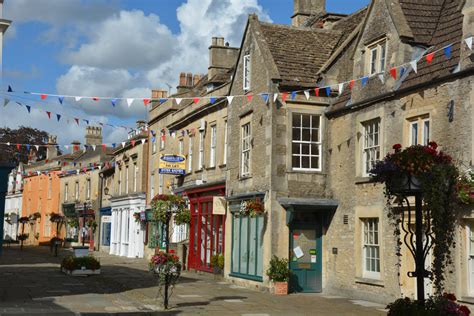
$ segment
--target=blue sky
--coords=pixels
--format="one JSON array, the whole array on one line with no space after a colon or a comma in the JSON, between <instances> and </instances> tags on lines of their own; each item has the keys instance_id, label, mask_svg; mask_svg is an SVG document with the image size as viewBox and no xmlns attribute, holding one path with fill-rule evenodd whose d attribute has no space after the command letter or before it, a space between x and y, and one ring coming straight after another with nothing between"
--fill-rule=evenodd
<instances>
[{"instance_id":1,"label":"blue sky","mask_svg":"<svg viewBox=\"0 0 474 316\"><path fill-rule=\"evenodd\" d=\"M124 97L141 97L150 95L150 88L166 88L166 82L175 85L180 71L204 72L207 68L207 49L211 36L224 36L234 45L239 45L242 31L248 13L257 12L262 20L270 20L276 23L289 24L293 9L293 0L67 0L5 0L4 18L13 20L13 26L8 30L4 44L3 66L4 70L4 86L11 85L16 92L28 91L75 95L92 95ZM65 101L63 105L52 99L40 103L38 98L15 92L10 99L55 113L115 124L132 126L135 120L146 116L144 109L135 110L123 105L115 108L101 102L94 104ZM15 105L9 105L1 114L0 125L13 127L23 125L41 128L54 134L60 134L60 142L66 143L75 138L82 139L82 129L65 121L57 123L46 119L44 113L32 111L32 115ZM369 0L327 0L327 12L351 13L368 4ZM104 129L105 141L115 142L126 136L123 129ZM194 62L197 58L204 60L200 66Z\"/></svg>"}]
</instances>

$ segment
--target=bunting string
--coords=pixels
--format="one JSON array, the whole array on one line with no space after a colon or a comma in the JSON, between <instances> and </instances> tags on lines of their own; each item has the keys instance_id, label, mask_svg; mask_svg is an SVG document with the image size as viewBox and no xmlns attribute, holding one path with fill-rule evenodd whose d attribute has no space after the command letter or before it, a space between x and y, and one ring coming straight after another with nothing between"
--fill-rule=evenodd
<instances>
[{"instance_id":1,"label":"bunting string","mask_svg":"<svg viewBox=\"0 0 474 316\"><path fill-rule=\"evenodd\" d=\"M298 93L303 93L308 100L313 90L315 96L319 97L321 92L327 96L331 96L332 91L337 91L339 96L347 85L352 89L358 81L363 89L371 77L378 77L382 83L385 83L385 75L389 75L395 79L401 77L411 70L417 73L418 69L417 65L420 60L425 58L428 64L432 63L437 53L443 52L446 59L452 58L452 49L454 42L434 51L428 50L420 57L398 66L388 68L384 71L369 76L365 76L347 81L325 86L316 86L311 89L284 92L280 93L263 93L227 96L203 96L185 97L179 98L173 97L154 99L148 97L138 98L105 97L93 96L84 96L62 95L38 92L32 92L24 91L25 94L37 96L43 101L47 99L54 98L62 105L66 98L78 102L82 100L91 100L97 102L103 100L110 102L112 106L116 106L118 102L125 101L129 107L138 101L145 106L158 102L160 104L170 100L174 102L178 105L184 100L191 100L195 105L202 100L207 100L212 104L219 100L227 99L229 106L235 98L246 98L250 103L255 95L259 95L266 103L271 99L276 100L280 97L284 102L289 96L293 101ZM472 50L473 38L472 36L462 40L461 44L465 44L469 50ZM12 87L8 86L8 93L14 92Z\"/></svg>"}]
</instances>

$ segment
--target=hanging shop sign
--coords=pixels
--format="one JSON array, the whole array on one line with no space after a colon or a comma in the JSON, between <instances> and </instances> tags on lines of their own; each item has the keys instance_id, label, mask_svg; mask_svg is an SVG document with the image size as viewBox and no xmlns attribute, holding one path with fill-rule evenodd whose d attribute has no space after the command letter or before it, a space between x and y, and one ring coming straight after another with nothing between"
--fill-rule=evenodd
<instances>
[{"instance_id":1,"label":"hanging shop sign","mask_svg":"<svg viewBox=\"0 0 474 316\"><path fill-rule=\"evenodd\" d=\"M213 215L225 215L226 213L226 201L224 197L214 196L213 199L213 207L212 211Z\"/></svg>"},{"instance_id":2,"label":"hanging shop sign","mask_svg":"<svg viewBox=\"0 0 474 316\"><path fill-rule=\"evenodd\" d=\"M162 155L160 158L159 168L159 172L160 174L183 175L185 174L186 164L186 160L185 156L181 155Z\"/></svg>"}]
</instances>

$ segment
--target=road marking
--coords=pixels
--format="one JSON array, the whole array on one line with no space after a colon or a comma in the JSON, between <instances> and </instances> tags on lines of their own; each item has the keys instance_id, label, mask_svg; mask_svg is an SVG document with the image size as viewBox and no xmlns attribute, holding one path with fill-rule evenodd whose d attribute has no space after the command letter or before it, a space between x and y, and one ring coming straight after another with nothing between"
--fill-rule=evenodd
<instances>
[{"instance_id":1,"label":"road marking","mask_svg":"<svg viewBox=\"0 0 474 316\"><path fill-rule=\"evenodd\" d=\"M232 303L243 303L243 300L237 299L227 299L229 300L224 300L225 302Z\"/></svg>"},{"instance_id":2,"label":"road marking","mask_svg":"<svg viewBox=\"0 0 474 316\"><path fill-rule=\"evenodd\" d=\"M200 298L203 296L199 295L178 295L178 297L183 298Z\"/></svg>"},{"instance_id":3,"label":"road marking","mask_svg":"<svg viewBox=\"0 0 474 316\"><path fill-rule=\"evenodd\" d=\"M367 301L359 300L350 300L353 304L358 305L365 307L383 308L385 308L385 306L381 304L371 302Z\"/></svg>"}]
</instances>

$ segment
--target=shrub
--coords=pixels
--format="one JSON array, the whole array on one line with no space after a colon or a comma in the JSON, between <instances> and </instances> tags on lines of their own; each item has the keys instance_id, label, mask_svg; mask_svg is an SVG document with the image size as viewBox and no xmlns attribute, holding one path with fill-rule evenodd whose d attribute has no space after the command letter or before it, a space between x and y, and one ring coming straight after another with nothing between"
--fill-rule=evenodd
<instances>
[{"instance_id":1,"label":"shrub","mask_svg":"<svg viewBox=\"0 0 474 316\"><path fill-rule=\"evenodd\" d=\"M69 256L65 258L64 258L61 265L62 268L69 271L77 270L81 270L83 266L84 268L88 270L97 270L101 268L100 262L95 258L93 256L79 257Z\"/></svg>"},{"instance_id":2,"label":"shrub","mask_svg":"<svg viewBox=\"0 0 474 316\"><path fill-rule=\"evenodd\" d=\"M445 294L444 295L431 297L425 301L425 307L421 306L416 300L412 300L409 298L399 299L387 306L388 310L388 316L436 316L440 315L451 316L470 316L470 311L466 306L456 303L456 297L452 294Z\"/></svg>"},{"instance_id":3,"label":"shrub","mask_svg":"<svg viewBox=\"0 0 474 316\"><path fill-rule=\"evenodd\" d=\"M288 265L288 260L286 259L276 257L278 256L273 256L270 262L270 266L266 273L269 278L275 282L287 282L289 278L290 274L290 271Z\"/></svg>"}]
</instances>

